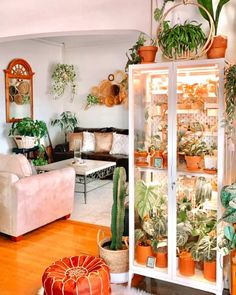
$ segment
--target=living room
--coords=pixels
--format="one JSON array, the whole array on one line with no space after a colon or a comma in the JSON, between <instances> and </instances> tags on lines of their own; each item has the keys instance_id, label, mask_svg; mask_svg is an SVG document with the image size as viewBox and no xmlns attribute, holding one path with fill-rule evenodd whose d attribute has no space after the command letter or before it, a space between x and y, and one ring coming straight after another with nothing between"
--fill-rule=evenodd
<instances>
[{"instance_id":1,"label":"living room","mask_svg":"<svg viewBox=\"0 0 236 295\"><path fill-rule=\"evenodd\" d=\"M33 119L43 120L47 125L53 147L64 142L64 132L57 126L52 126L51 121L57 118L63 111L72 111L78 118L78 127L95 128L113 127L119 129L129 129L130 109L123 103L109 107L102 105L95 105L86 109L87 97L91 90L104 80L108 80L109 75L113 75L118 71L124 71L127 60L126 54L138 39L141 31L156 36L157 23L151 16L156 6L161 7L163 1L154 1L132 0L115 3L108 1L100 0L95 3L86 3L82 1L71 1L70 6L64 1L39 4L26 0L11 7L11 18L16 21L9 22L9 16L3 15L0 21L2 29L0 42L1 59L0 64L2 71L0 82L0 99L2 107L0 111L0 154L10 155L15 144L13 138L7 136L12 123L6 123L5 92L5 71L12 59L21 58L29 63L34 73L33 78ZM17 267L17 257L21 257L20 267L27 267L23 275L32 271L32 278L28 289L21 276L17 274L18 270L12 275L16 281L11 287L7 287L10 283L9 278L1 277L0 284L1 294L36 294L41 285L40 281L44 271L52 262L65 256L80 255L97 255L96 235L99 226L92 228L91 225L81 224L78 232L74 223L68 224L61 220L55 223L56 236L47 239L46 235L52 234L54 223L24 235L22 241L14 243L5 235L0 235L0 248L4 251L9 248L12 253L2 252L15 261L9 266L10 272ZM65 94L56 100L51 93L53 71L57 63L70 64L74 66L77 74L77 85L76 94L72 102L70 89L66 89ZM234 30L236 23L236 2L232 0L221 10L219 32L228 36L228 46L225 59L231 64L236 63L236 36ZM40 259L39 253L45 252L49 249L43 264L34 261L32 265L38 271L33 271L28 260ZM148 281L140 287L148 292L161 292L158 287L153 291L153 281ZM173 18L184 20L189 16L189 10L173 13ZM164 64L169 61L164 58L159 48L155 62ZM69 232L75 231L76 236L63 236L60 232L63 227L67 228ZM198 8L191 9L191 19L200 20ZM3 257L0 261L1 268L7 268L9 261ZM3 12L9 10L9 3L3 1L2 6ZM163 290L171 294L175 294L167 284ZM65 239L68 250L61 246L63 242L54 239ZM105 193L109 192L112 199L112 180L109 189L105 189ZM93 191L93 195L102 194L103 189ZM109 235L109 224L107 228L100 226ZM40 246L40 239L49 242ZM175 4L168 2L166 10ZM77 235L84 235L84 240L79 239ZM142 275L149 277L147 270ZM54 253L52 247L58 248ZM205 55L199 59L206 59ZM90 232L90 238L86 232Z\"/></svg>"}]
</instances>

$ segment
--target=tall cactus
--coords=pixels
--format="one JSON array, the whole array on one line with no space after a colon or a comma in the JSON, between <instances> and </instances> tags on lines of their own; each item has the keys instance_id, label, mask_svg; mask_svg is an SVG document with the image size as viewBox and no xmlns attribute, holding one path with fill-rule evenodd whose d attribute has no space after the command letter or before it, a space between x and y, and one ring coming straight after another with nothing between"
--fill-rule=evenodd
<instances>
[{"instance_id":1,"label":"tall cactus","mask_svg":"<svg viewBox=\"0 0 236 295\"><path fill-rule=\"evenodd\" d=\"M112 235L110 249L113 250L119 250L123 248L122 243L122 236L124 229L124 223L125 207L126 185L126 172L124 168L125 167L117 167L114 172L113 179L113 201L111 221L111 231Z\"/></svg>"}]
</instances>

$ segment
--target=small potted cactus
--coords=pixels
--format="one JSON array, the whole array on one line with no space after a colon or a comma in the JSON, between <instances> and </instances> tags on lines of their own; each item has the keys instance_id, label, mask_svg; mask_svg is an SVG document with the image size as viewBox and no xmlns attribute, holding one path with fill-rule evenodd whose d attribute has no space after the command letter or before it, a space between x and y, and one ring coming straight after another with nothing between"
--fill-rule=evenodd
<instances>
[{"instance_id":1,"label":"small potted cactus","mask_svg":"<svg viewBox=\"0 0 236 295\"><path fill-rule=\"evenodd\" d=\"M113 177L113 203L111 215L111 239L107 238L100 240L101 231L98 232L97 241L99 248L99 253L100 257L104 259L110 269L111 279L111 283L124 283L128 281L128 275L129 253L128 248L127 239L123 238L124 227L125 207L125 201L127 189L126 188L126 173L124 167L116 167Z\"/></svg>"}]
</instances>

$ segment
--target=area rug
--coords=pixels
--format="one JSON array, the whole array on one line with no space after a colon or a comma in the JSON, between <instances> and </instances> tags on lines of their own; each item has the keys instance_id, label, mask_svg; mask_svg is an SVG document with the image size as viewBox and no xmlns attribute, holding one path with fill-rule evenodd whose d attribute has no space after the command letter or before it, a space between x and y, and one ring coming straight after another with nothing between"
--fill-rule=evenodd
<instances>
[{"instance_id":1,"label":"area rug","mask_svg":"<svg viewBox=\"0 0 236 295\"><path fill-rule=\"evenodd\" d=\"M111 295L149 295L151 294L144 291L132 288L126 287L121 285L117 285L113 284L112 286L111 284L111 291L112 289ZM43 295L43 288L41 288L37 294L38 295Z\"/></svg>"},{"instance_id":2,"label":"area rug","mask_svg":"<svg viewBox=\"0 0 236 295\"><path fill-rule=\"evenodd\" d=\"M113 200L112 192L113 186L112 181L102 180L98 180L89 184L88 185L88 190L95 189L87 193L87 204L84 203L84 197L83 193L76 193L74 201L74 207L73 211L71 215L71 219L77 221L94 224L106 226L110 226L111 220L111 211ZM107 183L103 186L98 188L95 187L105 184L103 183ZM78 186L77 190L82 190L82 188Z\"/></svg>"}]
</instances>

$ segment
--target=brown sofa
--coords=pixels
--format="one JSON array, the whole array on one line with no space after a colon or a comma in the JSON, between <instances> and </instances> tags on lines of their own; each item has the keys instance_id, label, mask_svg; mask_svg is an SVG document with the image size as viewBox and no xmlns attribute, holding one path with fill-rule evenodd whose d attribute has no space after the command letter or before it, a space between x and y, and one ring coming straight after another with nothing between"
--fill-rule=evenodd
<instances>
[{"instance_id":1,"label":"brown sofa","mask_svg":"<svg viewBox=\"0 0 236 295\"><path fill-rule=\"evenodd\" d=\"M112 161L116 162L116 166L119 167L123 167L126 169L127 179L128 181L128 157L127 155L115 154L93 152L89 151L91 152L82 152L82 158L85 159L99 160L106 161ZM55 146L54 151L54 161L59 161L71 158L74 156L73 151L69 151L69 143L63 143L65 144L60 144ZM128 135L128 129L121 129L113 127L97 128L90 128L76 127L73 132L81 132L85 131L92 132L115 132L119 134L123 134Z\"/></svg>"}]
</instances>

